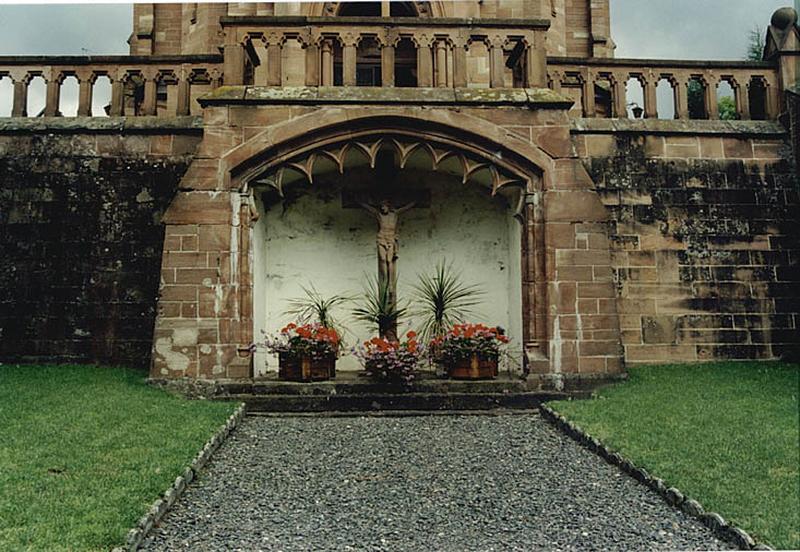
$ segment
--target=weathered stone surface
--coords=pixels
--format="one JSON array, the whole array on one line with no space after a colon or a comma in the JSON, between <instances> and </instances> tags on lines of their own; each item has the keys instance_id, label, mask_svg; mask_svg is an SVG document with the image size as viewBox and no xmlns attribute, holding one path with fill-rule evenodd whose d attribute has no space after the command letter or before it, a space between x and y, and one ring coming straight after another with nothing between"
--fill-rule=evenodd
<instances>
[{"instance_id":1,"label":"weathered stone surface","mask_svg":"<svg viewBox=\"0 0 800 552\"><path fill-rule=\"evenodd\" d=\"M0 158L0 249L4 258L0 266L0 357L4 362L49 360L117 364L146 368L152 341L164 232L160 221L190 160L183 156L166 155L152 156L137 149L142 135L120 138L116 157L101 157L97 149L72 150L75 135L54 133L33 135L30 141L22 140L18 150L9 145ZM125 127L128 121L95 118L91 124ZM29 119L31 125L58 129L60 122ZM172 123L160 118L158 128L169 129ZM125 154L130 139L138 146ZM18 129L26 125L15 118L13 123Z\"/></svg>"}]
</instances>

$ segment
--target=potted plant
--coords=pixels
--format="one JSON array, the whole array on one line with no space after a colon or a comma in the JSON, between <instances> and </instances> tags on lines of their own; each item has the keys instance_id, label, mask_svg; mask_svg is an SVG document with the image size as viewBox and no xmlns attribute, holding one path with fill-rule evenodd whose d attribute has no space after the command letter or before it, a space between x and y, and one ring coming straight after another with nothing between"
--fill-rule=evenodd
<instances>
[{"instance_id":1,"label":"potted plant","mask_svg":"<svg viewBox=\"0 0 800 552\"><path fill-rule=\"evenodd\" d=\"M285 314L294 318L301 325L314 325L331 330L336 334L338 345L336 353L338 358L339 349L343 344L342 338L344 334L337 318L333 312L340 306L352 300L349 296L335 295L326 297L319 293L312 284L309 288L301 286L305 296L289 300L289 307ZM330 369L330 377L335 377L335 358ZM283 356L289 364L293 363L288 356ZM282 364L279 357L279 378ZM294 370L290 369L289 374Z\"/></svg>"},{"instance_id":2,"label":"potted plant","mask_svg":"<svg viewBox=\"0 0 800 552\"><path fill-rule=\"evenodd\" d=\"M266 338L265 345L266 351L279 356L279 378L286 381L296 381L300 382L321 381L329 379L335 375L335 365L341 342L338 332L334 329L315 323L301 324L290 323L279 331L278 335Z\"/></svg>"},{"instance_id":3,"label":"potted plant","mask_svg":"<svg viewBox=\"0 0 800 552\"><path fill-rule=\"evenodd\" d=\"M353 352L362 361L367 375L378 381L387 383L408 385L415 379L415 369L423 354L423 350L417 341L415 332L409 331L403 341L391 341L382 337L376 337L364 342L362 346Z\"/></svg>"},{"instance_id":4,"label":"potted plant","mask_svg":"<svg viewBox=\"0 0 800 552\"><path fill-rule=\"evenodd\" d=\"M433 273L418 275L418 280L414 287L415 308L412 313L419 325L421 341L429 344L430 357L439 367L438 372L443 375L441 364L436 361L437 355L435 350L438 342L454 324L461 323L473 313L473 308L480 303L484 292L479 286L464 284L461 280L461 274L454 272L450 264L443 260L435 266Z\"/></svg>"},{"instance_id":5,"label":"potted plant","mask_svg":"<svg viewBox=\"0 0 800 552\"><path fill-rule=\"evenodd\" d=\"M456 324L445 335L432 341L431 349L435 360L442 363L450 378L475 380L482 379L492 379L498 376L498 363L502 348L509 340L500 327L488 327L482 324Z\"/></svg>"}]
</instances>

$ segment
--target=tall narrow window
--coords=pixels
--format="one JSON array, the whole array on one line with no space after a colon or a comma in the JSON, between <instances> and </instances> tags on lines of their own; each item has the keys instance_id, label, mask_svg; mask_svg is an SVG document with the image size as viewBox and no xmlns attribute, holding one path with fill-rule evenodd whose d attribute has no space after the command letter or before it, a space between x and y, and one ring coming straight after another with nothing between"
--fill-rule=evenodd
<instances>
[{"instance_id":1,"label":"tall narrow window","mask_svg":"<svg viewBox=\"0 0 800 552\"><path fill-rule=\"evenodd\" d=\"M382 77L381 72L381 51L376 38L368 37L361 40L357 52L357 73L356 77L358 86L381 86Z\"/></svg>"},{"instance_id":2,"label":"tall narrow window","mask_svg":"<svg viewBox=\"0 0 800 552\"><path fill-rule=\"evenodd\" d=\"M398 43L395 50L395 86L400 87L417 87L418 83L417 72L417 54L416 47L410 38L402 38Z\"/></svg>"}]
</instances>

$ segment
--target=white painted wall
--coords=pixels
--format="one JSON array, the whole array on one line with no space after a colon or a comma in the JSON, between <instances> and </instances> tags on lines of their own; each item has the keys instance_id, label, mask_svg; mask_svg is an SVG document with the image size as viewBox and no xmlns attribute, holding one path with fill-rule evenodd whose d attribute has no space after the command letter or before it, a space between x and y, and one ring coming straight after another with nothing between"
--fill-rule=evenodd
<instances>
[{"instance_id":1,"label":"white painted wall","mask_svg":"<svg viewBox=\"0 0 800 552\"><path fill-rule=\"evenodd\" d=\"M522 342L520 240L521 227L504 201L498 198L492 199L486 189L473 184L465 186L457 178L431 173L425 184L431 188L431 208L414 209L401 216L398 287L400 300L409 299L417 274L431 270L440 259L448 259L461 272L465 283L480 285L486 293L473 321L506 327L512 341L512 349L518 351L514 369L518 369ZM300 286L313 286L324 295L336 294L357 295L362 291L366 273L373 276L377 271L375 235L378 226L369 214L359 209L342 209L340 193L320 193L309 188L309 192L284 209L281 204L265 210L262 202L257 202L262 214L254 230L254 267L255 335L260 337L262 329L273 333L290 321L285 312L288 300L304 295ZM350 346L374 335L345 311L340 316L351 333L346 338ZM260 352L256 359L256 374L277 370L277 358ZM346 357L339 360L338 370L361 369L355 358ZM413 327L412 321L406 320L399 328L404 331Z\"/></svg>"}]
</instances>

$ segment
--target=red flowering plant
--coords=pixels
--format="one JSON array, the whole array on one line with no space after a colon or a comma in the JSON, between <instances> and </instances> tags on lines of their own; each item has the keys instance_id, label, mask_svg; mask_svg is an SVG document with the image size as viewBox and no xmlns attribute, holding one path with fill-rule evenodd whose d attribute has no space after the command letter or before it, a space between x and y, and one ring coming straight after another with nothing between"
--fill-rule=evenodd
<instances>
[{"instance_id":1,"label":"red flowering plant","mask_svg":"<svg viewBox=\"0 0 800 552\"><path fill-rule=\"evenodd\" d=\"M510 341L501 327L488 327L482 324L456 324L442 336L432 339L429 349L435 358L432 360L448 365L464 360L476 355L482 360L498 361L502 347Z\"/></svg>"},{"instance_id":2,"label":"red flowering plant","mask_svg":"<svg viewBox=\"0 0 800 552\"><path fill-rule=\"evenodd\" d=\"M404 341L390 341L381 337L376 337L364 342L362 346L353 351L354 355L361 360L368 376L380 381L409 384L414 380L416 367L424 353L423 347L418 343L415 332L409 330Z\"/></svg>"},{"instance_id":3,"label":"red flowering plant","mask_svg":"<svg viewBox=\"0 0 800 552\"><path fill-rule=\"evenodd\" d=\"M276 335L268 336L263 345L268 352L275 354L283 354L297 357L304 356L318 357L338 356L341 345L341 338L336 330L318 323L309 323L300 325L291 323L286 326Z\"/></svg>"}]
</instances>

